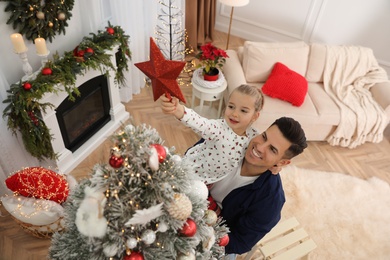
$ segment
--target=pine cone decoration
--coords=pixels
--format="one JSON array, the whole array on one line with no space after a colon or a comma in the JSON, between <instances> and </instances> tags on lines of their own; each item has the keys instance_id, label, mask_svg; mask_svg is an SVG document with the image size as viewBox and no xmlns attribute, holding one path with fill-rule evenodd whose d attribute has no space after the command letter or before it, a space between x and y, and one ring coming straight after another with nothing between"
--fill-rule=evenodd
<instances>
[{"instance_id":1,"label":"pine cone decoration","mask_svg":"<svg viewBox=\"0 0 390 260\"><path fill-rule=\"evenodd\" d=\"M174 195L174 200L167 206L167 210L172 217L179 220L185 220L191 215L192 209L192 204L189 198L184 194L177 193L175 194Z\"/></svg>"}]
</instances>

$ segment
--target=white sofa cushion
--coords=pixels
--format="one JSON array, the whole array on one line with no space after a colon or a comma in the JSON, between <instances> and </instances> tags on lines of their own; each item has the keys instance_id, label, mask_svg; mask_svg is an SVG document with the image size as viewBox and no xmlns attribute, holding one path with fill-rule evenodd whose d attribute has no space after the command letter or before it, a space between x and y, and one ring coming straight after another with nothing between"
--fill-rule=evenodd
<instances>
[{"instance_id":1,"label":"white sofa cushion","mask_svg":"<svg viewBox=\"0 0 390 260\"><path fill-rule=\"evenodd\" d=\"M280 62L284 64L292 70L302 75L306 75L309 56L309 47L304 41L292 42L278 42L274 43L262 42L255 42L247 41L244 43L243 60L242 64L247 82L265 82L267 79L275 63Z\"/></svg>"},{"instance_id":2,"label":"white sofa cushion","mask_svg":"<svg viewBox=\"0 0 390 260\"><path fill-rule=\"evenodd\" d=\"M327 49L326 51L326 45L322 44L312 43L310 46L310 51L309 62L307 71L306 78L308 82L323 82L323 74L325 65Z\"/></svg>"}]
</instances>

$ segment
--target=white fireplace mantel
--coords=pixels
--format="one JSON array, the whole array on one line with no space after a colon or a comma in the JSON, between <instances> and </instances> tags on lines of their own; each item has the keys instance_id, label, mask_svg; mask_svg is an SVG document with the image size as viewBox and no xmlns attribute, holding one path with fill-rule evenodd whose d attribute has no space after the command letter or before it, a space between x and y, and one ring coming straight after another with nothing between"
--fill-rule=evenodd
<instances>
[{"instance_id":1,"label":"white fireplace mantel","mask_svg":"<svg viewBox=\"0 0 390 260\"><path fill-rule=\"evenodd\" d=\"M46 109L45 113L42 113L42 119L50 130L52 137L52 145L54 152L59 156L56 160L49 163L50 167L57 168L59 172L67 174L71 171L81 162L102 143L118 129L129 117L129 113L125 110L125 106L121 103L120 98L119 86L115 82L115 71L111 69L108 72L108 83L111 121L106 124L94 135L74 152L71 151L66 148L62 138L60 127L57 120L55 109L68 97L68 93L64 90L57 93L48 93L39 101L43 103L47 102L52 104L53 107ZM84 83L93 78L102 75L101 71L97 70L88 70L82 75L78 75L76 81L76 86L80 86ZM116 64L115 58L115 54L118 48L114 48L106 53L110 55L112 64Z\"/></svg>"}]
</instances>

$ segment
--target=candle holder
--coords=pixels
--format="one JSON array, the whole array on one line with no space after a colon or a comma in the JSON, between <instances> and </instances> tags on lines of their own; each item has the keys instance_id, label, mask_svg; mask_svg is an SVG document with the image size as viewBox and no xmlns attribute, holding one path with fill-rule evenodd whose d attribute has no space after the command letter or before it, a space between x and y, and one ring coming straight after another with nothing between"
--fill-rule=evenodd
<instances>
[{"instance_id":1,"label":"candle holder","mask_svg":"<svg viewBox=\"0 0 390 260\"><path fill-rule=\"evenodd\" d=\"M45 67L45 66L48 61L48 55L50 54L50 50L49 52L48 50L46 54L37 54L41 59L41 66L42 64L41 68Z\"/></svg>"},{"instance_id":2,"label":"candle holder","mask_svg":"<svg viewBox=\"0 0 390 260\"><path fill-rule=\"evenodd\" d=\"M22 67L25 74L26 75L22 78L29 78L32 74L32 68L28 61L27 55L27 51L28 49L25 50L25 51L17 53L22 61Z\"/></svg>"}]
</instances>

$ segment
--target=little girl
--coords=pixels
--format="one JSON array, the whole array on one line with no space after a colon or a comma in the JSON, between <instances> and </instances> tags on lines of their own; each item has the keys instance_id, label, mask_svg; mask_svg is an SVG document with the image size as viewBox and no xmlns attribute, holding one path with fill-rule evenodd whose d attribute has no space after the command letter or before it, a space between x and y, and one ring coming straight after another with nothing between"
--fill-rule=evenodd
<instances>
[{"instance_id":1,"label":"little girl","mask_svg":"<svg viewBox=\"0 0 390 260\"><path fill-rule=\"evenodd\" d=\"M207 184L213 183L225 177L231 171L237 168L238 164L241 162L248 144L251 139L259 133L250 125L259 117L263 104L264 99L261 91L255 87L248 85L241 85L233 90L229 97L228 103L225 109L223 119L209 119L202 117L192 110L179 103L178 99L173 97L171 100L163 95L160 98L162 111L166 114L172 114L184 124L200 135L204 140L204 142L194 146L189 149L183 159L187 160L190 164L194 166L195 173Z\"/></svg>"}]
</instances>

